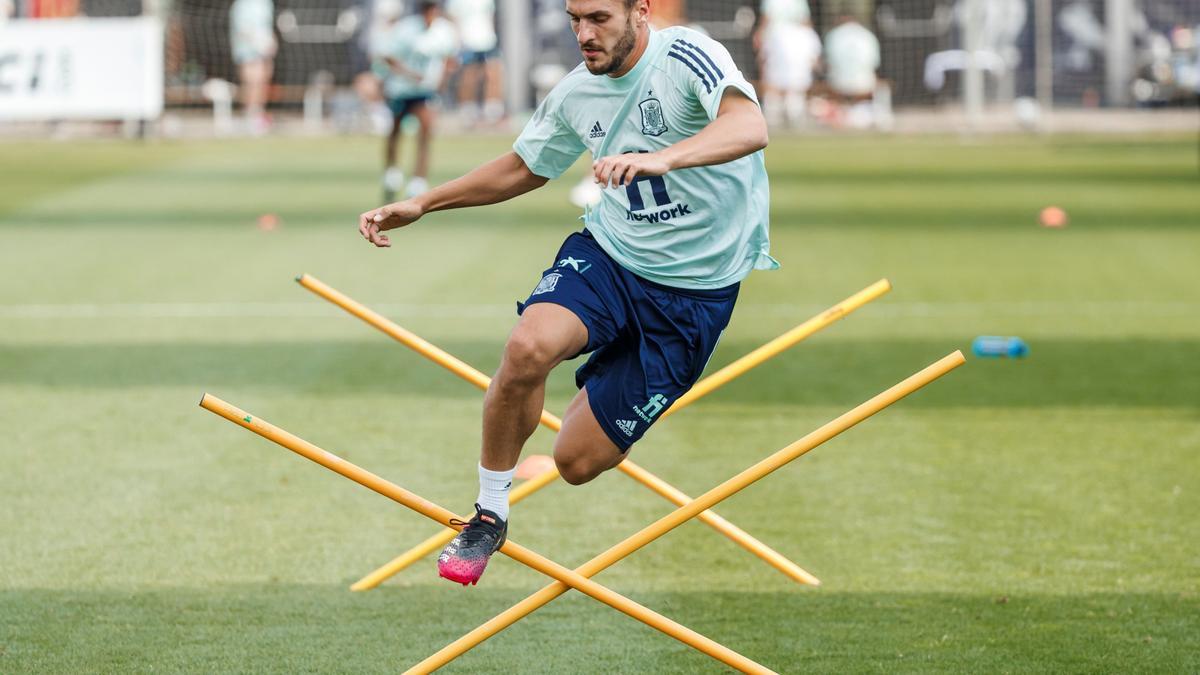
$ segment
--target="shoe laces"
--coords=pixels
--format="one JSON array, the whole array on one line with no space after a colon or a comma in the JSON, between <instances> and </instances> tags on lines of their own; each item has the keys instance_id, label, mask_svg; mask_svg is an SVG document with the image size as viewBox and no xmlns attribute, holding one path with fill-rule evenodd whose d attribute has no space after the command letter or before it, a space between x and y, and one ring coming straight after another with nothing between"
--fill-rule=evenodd
<instances>
[{"instance_id":1,"label":"shoe laces","mask_svg":"<svg viewBox=\"0 0 1200 675\"><path fill-rule=\"evenodd\" d=\"M488 523L479 519L480 511L477 506L476 516L469 521L465 521L455 518L450 519L449 524L455 526L462 526L460 537L463 543L472 543L477 542L489 537L495 539L499 537L500 528L496 525Z\"/></svg>"}]
</instances>

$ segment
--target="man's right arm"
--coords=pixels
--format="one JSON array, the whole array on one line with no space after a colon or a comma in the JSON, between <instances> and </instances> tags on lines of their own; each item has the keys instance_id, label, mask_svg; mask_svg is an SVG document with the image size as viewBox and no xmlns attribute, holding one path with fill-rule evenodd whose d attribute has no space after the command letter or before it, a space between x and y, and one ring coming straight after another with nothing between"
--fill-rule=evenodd
<instances>
[{"instance_id":1,"label":"man's right arm","mask_svg":"<svg viewBox=\"0 0 1200 675\"><path fill-rule=\"evenodd\" d=\"M390 242L384 231L408 225L430 212L498 203L515 197L540 187L549 180L533 173L516 152L509 152L475 169L463 176L439 186L417 197L361 213L359 230L363 237L378 247L390 247Z\"/></svg>"},{"instance_id":2,"label":"man's right arm","mask_svg":"<svg viewBox=\"0 0 1200 675\"><path fill-rule=\"evenodd\" d=\"M544 185L549 179L533 173L517 153L511 151L475 169L463 176L431 190L414 199L423 206L423 213L458 208L492 204L508 200Z\"/></svg>"}]
</instances>

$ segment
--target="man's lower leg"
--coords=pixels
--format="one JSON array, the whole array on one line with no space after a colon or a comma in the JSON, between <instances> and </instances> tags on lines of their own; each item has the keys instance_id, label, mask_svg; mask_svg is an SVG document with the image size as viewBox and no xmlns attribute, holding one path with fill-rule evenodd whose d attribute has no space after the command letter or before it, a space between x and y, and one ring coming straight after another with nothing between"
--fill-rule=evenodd
<instances>
[{"instance_id":1,"label":"man's lower leg","mask_svg":"<svg viewBox=\"0 0 1200 675\"><path fill-rule=\"evenodd\" d=\"M508 510L507 498L512 476L524 444L536 429L544 402L544 384L546 374L530 368L517 368L507 362L507 356L485 394L480 465L480 496L488 498L490 504L499 506L502 492L503 510L491 509L507 520ZM506 477L505 485L500 480Z\"/></svg>"},{"instance_id":2,"label":"man's lower leg","mask_svg":"<svg viewBox=\"0 0 1200 675\"><path fill-rule=\"evenodd\" d=\"M507 535L508 497L516 464L524 443L536 428L544 398L544 383L547 372L537 368L514 368L509 362L505 361L493 380L485 398L483 440L479 470L480 489L475 515L443 551L438 560L439 576L465 585L477 583L484 571L491 555L503 545Z\"/></svg>"}]
</instances>

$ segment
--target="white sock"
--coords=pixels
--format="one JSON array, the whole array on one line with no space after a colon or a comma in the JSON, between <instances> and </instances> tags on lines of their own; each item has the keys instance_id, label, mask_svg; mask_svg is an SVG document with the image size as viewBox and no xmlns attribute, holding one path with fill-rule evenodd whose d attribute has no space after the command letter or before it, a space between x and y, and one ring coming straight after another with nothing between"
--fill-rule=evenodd
<instances>
[{"instance_id":1,"label":"white sock","mask_svg":"<svg viewBox=\"0 0 1200 675\"><path fill-rule=\"evenodd\" d=\"M383 184L385 188L394 192L399 190L403 184L404 180L404 176L402 171L397 167L393 166L387 168L384 173L383 180Z\"/></svg>"},{"instance_id":2,"label":"white sock","mask_svg":"<svg viewBox=\"0 0 1200 675\"><path fill-rule=\"evenodd\" d=\"M406 191L406 197L415 197L420 195L428 190L428 182L424 177L414 176L409 180Z\"/></svg>"},{"instance_id":3,"label":"white sock","mask_svg":"<svg viewBox=\"0 0 1200 675\"><path fill-rule=\"evenodd\" d=\"M500 100L488 100L483 107L483 115L485 120L489 122L494 122L500 120L504 115L505 110L504 103Z\"/></svg>"},{"instance_id":4,"label":"white sock","mask_svg":"<svg viewBox=\"0 0 1200 675\"><path fill-rule=\"evenodd\" d=\"M515 471L515 467L506 471L493 471L478 465L480 489L477 501L481 508L495 513L503 520L507 521L509 512L509 492Z\"/></svg>"}]
</instances>

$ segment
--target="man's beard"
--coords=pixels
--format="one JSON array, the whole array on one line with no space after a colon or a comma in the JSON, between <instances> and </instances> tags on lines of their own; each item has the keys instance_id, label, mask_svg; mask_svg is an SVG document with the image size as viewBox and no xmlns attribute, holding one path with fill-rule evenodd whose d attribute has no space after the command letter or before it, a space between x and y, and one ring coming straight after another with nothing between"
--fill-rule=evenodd
<instances>
[{"instance_id":1,"label":"man's beard","mask_svg":"<svg viewBox=\"0 0 1200 675\"><path fill-rule=\"evenodd\" d=\"M625 61L633 50L636 43L636 31L632 21L627 25L627 29L612 49L612 56L607 66L598 71L591 68L585 60L585 64L593 75L607 75L620 70L623 66Z\"/></svg>"}]
</instances>

